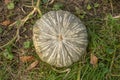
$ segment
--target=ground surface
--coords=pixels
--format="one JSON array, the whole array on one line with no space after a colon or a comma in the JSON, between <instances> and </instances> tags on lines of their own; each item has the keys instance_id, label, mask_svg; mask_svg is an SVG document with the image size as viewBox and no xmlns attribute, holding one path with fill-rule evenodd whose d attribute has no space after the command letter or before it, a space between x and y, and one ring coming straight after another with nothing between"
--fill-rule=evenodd
<instances>
[{"instance_id":1,"label":"ground surface","mask_svg":"<svg viewBox=\"0 0 120 80\"><path fill-rule=\"evenodd\" d=\"M82 20L86 26L88 31L89 39L89 44L87 50L87 54L83 56L83 59L79 62L75 63L69 67L71 70L67 76L65 77L66 74L67 73L59 73L52 69L50 65L47 64L42 62L38 57L35 51L34 47L32 43L32 29L34 24L36 20L40 18L41 15L36 12L33 15L29 16L29 18L25 23L24 25L19 24L20 21L30 13L33 9L34 8L23 6L26 5L31 5L31 1L29 0L0 0L0 80L61 80L64 78L67 80L120 80L120 1L118 0L65 0L67 1L61 0L50 0L47 2L48 0L41 0L39 7L42 14L52 10L58 10L60 9L69 11L74 14ZM37 61L38 59L39 63L29 70L26 70L30 64L35 61L29 60L27 62L21 61L21 56L33 56ZM9 25L15 22L16 21L17 21L17 25L9 26ZM14 8L10 9L11 7L9 3L13 2L12 6ZM92 61L91 55L94 55L94 60ZM37 0L33 0L34 4L38 1ZM19 33L16 38L17 31ZM17 27L20 26L19 28ZM65 69L60 69L63 70ZM13 6L14 3L14 7Z\"/></svg>"}]
</instances>

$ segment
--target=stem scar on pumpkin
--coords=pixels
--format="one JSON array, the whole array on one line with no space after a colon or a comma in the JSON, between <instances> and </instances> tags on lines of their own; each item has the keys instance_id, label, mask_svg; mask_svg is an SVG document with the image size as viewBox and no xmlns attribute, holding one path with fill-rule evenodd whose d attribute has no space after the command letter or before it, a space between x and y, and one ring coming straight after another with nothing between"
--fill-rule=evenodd
<instances>
[{"instance_id":1,"label":"stem scar on pumpkin","mask_svg":"<svg viewBox=\"0 0 120 80\"><path fill-rule=\"evenodd\" d=\"M58 36L58 40L61 41L63 40L63 38L61 34L59 35Z\"/></svg>"}]
</instances>

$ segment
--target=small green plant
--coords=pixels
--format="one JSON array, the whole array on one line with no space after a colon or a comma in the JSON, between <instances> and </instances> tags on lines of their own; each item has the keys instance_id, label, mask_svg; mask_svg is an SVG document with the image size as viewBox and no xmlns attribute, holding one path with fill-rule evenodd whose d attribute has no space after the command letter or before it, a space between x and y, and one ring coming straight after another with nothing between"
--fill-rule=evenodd
<instances>
[{"instance_id":1,"label":"small green plant","mask_svg":"<svg viewBox=\"0 0 120 80\"><path fill-rule=\"evenodd\" d=\"M87 6L87 10L91 10L93 8L98 8L99 6L99 4L98 3L94 3L93 6L89 4Z\"/></svg>"},{"instance_id":2,"label":"small green plant","mask_svg":"<svg viewBox=\"0 0 120 80\"><path fill-rule=\"evenodd\" d=\"M86 13L85 11L81 10L77 7L75 7L75 11L77 11L75 13L81 18L83 19L85 17Z\"/></svg>"},{"instance_id":3,"label":"small green plant","mask_svg":"<svg viewBox=\"0 0 120 80\"><path fill-rule=\"evenodd\" d=\"M3 53L3 54L6 59L12 60L14 58L13 54L11 50L12 50L12 46L7 46Z\"/></svg>"},{"instance_id":4,"label":"small green plant","mask_svg":"<svg viewBox=\"0 0 120 80\"><path fill-rule=\"evenodd\" d=\"M96 8L100 6L99 5L98 3L94 3L94 7Z\"/></svg>"},{"instance_id":5,"label":"small green plant","mask_svg":"<svg viewBox=\"0 0 120 80\"><path fill-rule=\"evenodd\" d=\"M61 3L55 3L53 6L53 10L59 10L63 8L65 6Z\"/></svg>"},{"instance_id":6,"label":"small green plant","mask_svg":"<svg viewBox=\"0 0 120 80\"><path fill-rule=\"evenodd\" d=\"M12 1L8 3L7 6L7 7L9 10L14 9L15 6L13 1Z\"/></svg>"},{"instance_id":7,"label":"small green plant","mask_svg":"<svg viewBox=\"0 0 120 80\"><path fill-rule=\"evenodd\" d=\"M91 5L89 4L88 3L87 8L88 10L92 9Z\"/></svg>"},{"instance_id":8,"label":"small green plant","mask_svg":"<svg viewBox=\"0 0 120 80\"><path fill-rule=\"evenodd\" d=\"M32 43L31 41L25 41L24 44L24 48L27 49L31 47Z\"/></svg>"}]
</instances>

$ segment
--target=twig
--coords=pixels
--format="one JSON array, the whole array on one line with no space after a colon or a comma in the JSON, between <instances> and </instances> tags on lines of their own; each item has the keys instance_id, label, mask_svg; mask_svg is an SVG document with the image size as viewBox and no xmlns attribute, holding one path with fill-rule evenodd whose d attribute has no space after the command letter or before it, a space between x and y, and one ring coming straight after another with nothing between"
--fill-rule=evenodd
<instances>
[{"instance_id":1,"label":"twig","mask_svg":"<svg viewBox=\"0 0 120 80\"><path fill-rule=\"evenodd\" d=\"M70 72L71 70L72 69L68 68L64 70L59 70L53 67L52 68L53 70L59 73L63 73L67 72L63 78L63 80L66 80L66 78Z\"/></svg>"},{"instance_id":2,"label":"twig","mask_svg":"<svg viewBox=\"0 0 120 80\"><path fill-rule=\"evenodd\" d=\"M81 68L82 68L81 63L80 61L79 64L78 72L77 76L77 80L80 80Z\"/></svg>"},{"instance_id":3,"label":"twig","mask_svg":"<svg viewBox=\"0 0 120 80\"><path fill-rule=\"evenodd\" d=\"M2 46L0 46L0 50L1 49L11 44L15 41L19 34L19 28L17 28L16 35L8 42L4 45Z\"/></svg>"},{"instance_id":4,"label":"twig","mask_svg":"<svg viewBox=\"0 0 120 80\"><path fill-rule=\"evenodd\" d=\"M29 8L33 8L34 6L23 4L22 6ZM32 3L32 5L33 5L33 4Z\"/></svg>"},{"instance_id":5,"label":"twig","mask_svg":"<svg viewBox=\"0 0 120 80\"><path fill-rule=\"evenodd\" d=\"M42 14L39 8L40 2L40 0L37 0L37 2L35 6L31 6L33 7L33 10L25 17L21 20L19 26L18 24L19 27L17 29L15 37L14 37L8 42L2 46L0 46L0 49L4 48L6 46L11 44L16 40L19 35L19 31L20 27L24 25L25 23L30 17L32 15L37 11L39 14L39 15L43 15ZM18 21L15 21L15 22L9 25L9 27L16 25ZM33 2L32 3L33 5Z\"/></svg>"},{"instance_id":6,"label":"twig","mask_svg":"<svg viewBox=\"0 0 120 80\"><path fill-rule=\"evenodd\" d=\"M116 19L120 18L120 14L116 16L112 16L112 18ZM108 17L103 18L105 19L101 19L104 20L108 20Z\"/></svg>"},{"instance_id":7,"label":"twig","mask_svg":"<svg viewBox=\"0 0 120 80\"><path fill-rule=\"evenodd\" d=\"M25 10L24 10L22 5L21 10L22 10L24 14L26 14Z\"/></svg>"},{"instance_id":8,"label":"twig","mask_svg":"<svg viewBox=\"0 0 120 80\"><path fill-rule=\"evenodd\" d=\"M21 20L22 25L20 26L24 25L24 24L30 17L32 15L37 11L39 14L39 15L43 15L42 14L39 8L40 2L40 0L38 0L35 6L30 6L33 7L33 10L25 17ZM15 22L9 25L10 26L12 26L16 24L17 22L16 20Z\"/></svg>"},{"instance_id":9,"label":"twig","mask_svg":"<svg viewBox=\"0 0 120 80\"><path fill-rule=\"evenodd\" d=\"M11 69L13 68L10 68L8 65L6 69L8 73L10 73L12 78L15 78L15 74L13 73Z\"/></svg>"},{"instance_id":10,"label":"twig","mask_svg":"<svg viewBox=\"0 0 120 80\"><path fill-rule=\"evenodd\" d=\"M119 15L112 17L116 19L119 18L120 18L120 13Z\"/></svg>"},{"instance_id":11,"label":"twig","mask_svg":"<svg viewBox=\"0 0 120 80\"><path fill-rule=\"evenodd\" d=\"M111 76L120 77L120 75L118 74L111 74Z\"/></svg>"},{"instance_id":12,"label":"twig","mask_svg":"<svg viewBox=\"0 0 120 80\"><path fill-rule=\"evenodd\" d=\"M52 5L55 0L50 0L52 1L48 0L51 2L47 3L50 5L51 3Z\"/></svg>"}]
</instances>

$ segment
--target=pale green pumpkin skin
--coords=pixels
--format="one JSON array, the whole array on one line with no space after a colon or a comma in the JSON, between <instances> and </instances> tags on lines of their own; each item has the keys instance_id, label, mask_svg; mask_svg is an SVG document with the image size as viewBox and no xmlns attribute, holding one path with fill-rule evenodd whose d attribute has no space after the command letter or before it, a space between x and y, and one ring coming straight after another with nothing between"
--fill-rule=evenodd
<instances>
[{"instance_id":1,"label":"pale green pumpkin skin","mask_svg":"<svg viewBox=\"0 0 120 80\"><path fill-rule=\"evenodd\" d=\"M35 24L33 28L33 40L36 51L39 56L41 60L53 66L60 67L66 67L77 61L79 61L82 55L86 52L86 48L88 43L87 35L87 31L86 28L79 18L78 18L74 15L67 11L64 11L61 10L57 11L51 11L43 15Z\"/></svg>"}]
</instances>

